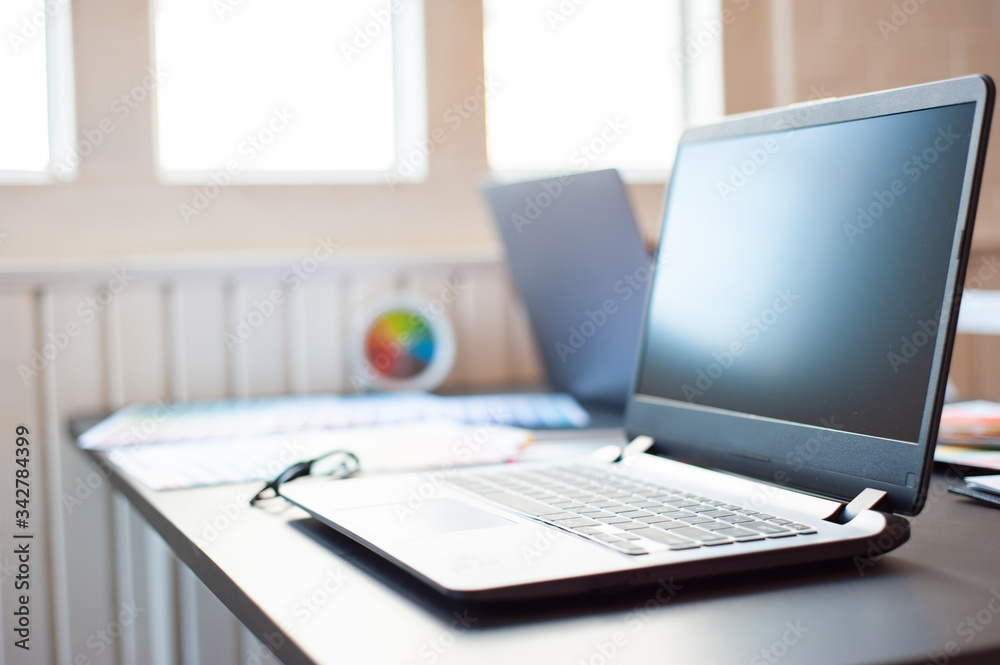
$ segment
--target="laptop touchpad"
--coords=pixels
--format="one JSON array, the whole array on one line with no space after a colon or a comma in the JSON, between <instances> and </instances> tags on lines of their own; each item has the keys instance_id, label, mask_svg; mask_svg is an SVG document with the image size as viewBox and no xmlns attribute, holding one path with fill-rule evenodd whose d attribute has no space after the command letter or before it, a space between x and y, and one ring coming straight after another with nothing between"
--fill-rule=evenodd
<instances>
[{"instance_id":1,"label":"laptop touchpad","mask_svg":"<svg viewBox=\"0 0 1000 665\"><path fill-rule=\"evenodd\" d=\"M404 503L392 504L339 511L336 519L356 532L370 532L373 528L395 540L411 540L429 535L513 525L517 523L495 514L455 499L434 499L415 506Z\"/></svg>"}]
</instances>

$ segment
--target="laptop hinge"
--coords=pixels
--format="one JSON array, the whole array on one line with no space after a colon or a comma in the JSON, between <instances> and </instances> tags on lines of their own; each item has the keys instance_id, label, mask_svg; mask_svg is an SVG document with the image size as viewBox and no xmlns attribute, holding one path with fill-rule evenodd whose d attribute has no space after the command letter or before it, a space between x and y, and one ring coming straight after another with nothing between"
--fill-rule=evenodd
<instances>
[{"instance_id":1,"label":"laptop hinge","mask_svg":"<svg viewBox=\"0 0 1000 665\"><path fill-rule=\"evenodd\" d=\"M645 435L639 435L622 448L620 454L614 462L620 462L631 456L638 455L645 452L652 447L654 441L652 437Z\"/></svg>"},{"instance_id":2,"label":"laptop hinge","mask_svg":"<svg viewBox=\"0 0 1000 665\"><path fill-rule=\"evenodd\" d=\"M866 488L847 504L843 504L824 520L841 524L845 524L851 521L858 515L864 511L874 509L887 495L886 491L870 488Z\"/></svg>"}]
</instances>

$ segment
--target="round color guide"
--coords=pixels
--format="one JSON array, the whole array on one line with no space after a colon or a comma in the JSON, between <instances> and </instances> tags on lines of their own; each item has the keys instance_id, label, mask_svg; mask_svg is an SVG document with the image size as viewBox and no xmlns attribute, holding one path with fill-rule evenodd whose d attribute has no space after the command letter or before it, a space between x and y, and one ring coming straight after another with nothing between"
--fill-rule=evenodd
<instances>
[{"instance_id":1,"label":"round color guide","mask_svg":"<svg viewBox=\"0 0 1000 665\"><path fill-rule=\"evenodd\" d=\"M411 379L425 370L432 361L435 351L435 340L433 332L425 319L418 314L408 310L396 309L381 313L369 326L365 340L365 352L368 363L382 376L397 380Z\"/></svg>"},{"instance_id":2,"label":"round color guide","mask_svg":"<svg viewBox=\"0 0 1000 665\"><path fill-rule=\"evenodd\" d=\"M348 356L352 366L351 385L360 392L371 389L396 390L433 390L447 377L454 363L456 349L454 333L446 316L436 311L432 303L411 294L393 294L370 303L354 316Z\"/></svg>"}]
</instances>

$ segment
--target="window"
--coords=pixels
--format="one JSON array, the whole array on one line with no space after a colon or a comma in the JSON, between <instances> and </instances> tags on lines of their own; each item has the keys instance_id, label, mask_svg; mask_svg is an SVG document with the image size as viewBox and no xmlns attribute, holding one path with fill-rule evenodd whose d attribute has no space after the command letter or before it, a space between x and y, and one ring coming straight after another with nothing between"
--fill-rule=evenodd
<instances>
[{"instance_id":1,"label":"window","mask_svg":"<svg viewBox=\"0 0 1000 665\"><path fill-rule=\"evenodd\" d=\"M54 0L43 5L35 0L5 0L0 7L0 27L3 31L5 44L0 49L0 84L5 92L5 103L0 105L0 182L8 184L46 183L58 179L71 180L76 171L76 161L60 165L58 161L70 152L73 132L72 72L69 0Z\"/></svg>"},{"instance_id":2,"label":"window","mask_svg":"<svg viewBox=\"0 0 1000 665\"><path fill-rule=\"evenodd\" d=\"M417 0L368 0L364 2L330 2L326 0L288 0L255 4L238 0L158 0L154 6L154 34L157 87L158 160L162 177L168 181L189 181L223 169L237 182L349 182L381 180L394 165L398 153L427 134L424 92L422 4ZM412 179L422 179L423 173L410 173Z\"/></svg>"},{"instance_id":3,"label":"window","mask_svg":"<svg viewBox=\"0 0 1000 665\"><path fill-rule=\"evenodd\" d=\"M719 10L717 4L700 0L598 0L539 3L535 0L484 0L485 67L492 84L487 100L487 150L493 170L518 174L620 168L633 180L661 179L672 165L677 141L688 117L686 78L695 60L684 49L689 29ZM709 35L715 49L701 48L697 56L713 49L721 54L721 40ZM718 78L721 91L721 61L718 57ZM721 96L713 103L721 111ZM706 54L702 68L713 59Z\"/></svg>"}]
</instances>

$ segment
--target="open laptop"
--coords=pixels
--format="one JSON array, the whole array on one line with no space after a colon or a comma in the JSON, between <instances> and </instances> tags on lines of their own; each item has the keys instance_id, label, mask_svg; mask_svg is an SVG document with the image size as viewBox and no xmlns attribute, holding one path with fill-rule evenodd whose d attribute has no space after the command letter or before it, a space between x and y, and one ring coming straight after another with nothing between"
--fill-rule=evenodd
<instances>
[{"instance_id":1,"label":"open laptop","mask_svg":"<svg viewBox=\"0 0 1000 665\"><path fill-rule=\"evenodd\" d=\"M909 527L902 515L917 515L926 497L993 105L993 81L982 75L743 116L686 131L679 144L625 428L632 441L619 461L589 459L573 463L541 463L328 482L309 481L283 489L283 495L329 525L387 558L445 594L480 601L539 597L851 556L861 570L908 539Z\"/></svg>"},{"instance_id":2,"label":"open laptop","mask_svg":"<svg viewBox=\"0 0 1000 665\"><path fill-rule=\"evenodd\" d=\"M486 185L482 188L505 246L508 263L531 322L551 388L569 393L592 411L606 405L622 413L631 387L646 298L653 267L638 232L622 181L615 169L567 174L548 179Z\"/></svg>"}]
</instances>

